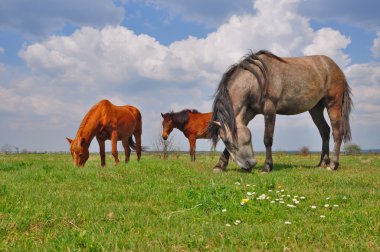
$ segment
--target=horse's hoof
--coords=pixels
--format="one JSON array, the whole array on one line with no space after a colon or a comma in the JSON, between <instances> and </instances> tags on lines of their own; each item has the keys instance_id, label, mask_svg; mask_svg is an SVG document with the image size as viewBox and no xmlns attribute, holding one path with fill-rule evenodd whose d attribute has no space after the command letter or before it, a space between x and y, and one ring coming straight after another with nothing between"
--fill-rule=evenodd
<instances>
[{"instance_id":1,"label":"horse's hoof","mask_svg":"<svg viewBox=\"0 0 380 252\"><path fill-rule=\"evenodd\" d=\"M213 169L213 173L221 173L226 172L226 170L221 168L222 167L215 166Z\"/></svg>"},{"instance_id":2,"label":"horse's hoof","mask_svg":"<svg viewBox=\"0 0 380 252\"><path fill-rule=\"evenodd\" d=\"M271 172L273 168L273 164L265 164L264 169L263 167L262 172L266 173Z\"/></svg>"}]
</instances>

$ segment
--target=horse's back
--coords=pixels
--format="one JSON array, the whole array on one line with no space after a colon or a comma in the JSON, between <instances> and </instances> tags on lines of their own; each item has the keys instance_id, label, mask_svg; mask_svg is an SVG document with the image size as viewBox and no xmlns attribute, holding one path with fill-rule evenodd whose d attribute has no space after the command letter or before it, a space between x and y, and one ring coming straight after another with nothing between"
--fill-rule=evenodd
<instances>
[{"instance_id":1,"label":"horse's back","mask_svg":"<svg viewBox=\"0 0 380 252\"><path fill-rule=\"evenodd\" d=\"M337 85L342 87L342 93L345 86L345 78L343 72L335 62L328 57L323 55L288 58L284 58L285 63L274 60L270 60L270 69L269 76L270 80L269 89L272 96L278 99L277 110L278 114L298 114L309 110L315 106L320 100L327 96L331 95L331 90L337 90Z\"/></svg>"}]
</instances>

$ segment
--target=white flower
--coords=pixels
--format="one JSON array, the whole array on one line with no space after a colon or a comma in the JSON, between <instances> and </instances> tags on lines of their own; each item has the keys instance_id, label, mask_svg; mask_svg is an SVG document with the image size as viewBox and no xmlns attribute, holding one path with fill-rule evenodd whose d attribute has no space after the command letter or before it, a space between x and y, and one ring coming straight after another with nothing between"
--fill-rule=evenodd
<instances>
[{"instance_id":1,"label":"white flower","mask_svg":"<svg viewBox=\"0 0 380 252\"><path fill-rule=\"evenodd\" d=\"M245 202L241 201L243 202L240 202L241 207L242 206L245 205Z\"/></svg>"},{"instance_id":2,"label":"white flower","mask_svg":"<svg viewBox=\"0 0 380 252\"><path fill-rule=\"evenodd\" d=\"M276 191L277 194L281 193L279 192L281 191Z\"/></svg>"},{"instance_id":3,"label":"white flower","mask_svg":"<svg viewBox=\"0 0 380 252\"><path fill-rule=\"evenodd\" d=\"M296 196L295 194L294 198L298 198L297 194Z\"/></svg>"},{"instance_id":4,"label":"white flower","mask_svg":"<svg viewBox=\"0 0 380 252\"><path fill-rule=\"evenodd\" d=\"M326 200L330 200L330 197L327 197Z\"/></svg>"},{"instance_id":5,"label":"white flower","mask_svg":"<svg viewBox=\"0 0 380 252\"><path fill-rule=\"evenodd\" d=\"M245 185L248 187L250 187L250 184Z\"/></svg>"},{"instance_id":6,"label":"white flower","mask_svg":"<svg viewBox=\"0 0 380 252\"><path fill-rule=\"evenodd\" d=\"M240 184L240 182L235 182L235 185L239 186Z\"/></svg>"},{"instance_id":7,"label":"white flower","mask_svg":"<svg viewBox=\"0 0 380 252\"><path fill-rule=\"evenodd\" d=\"M275 201L279 201L279 199L275 199Z\"/></svg>"},{"instance_id":8,"label":"white flower","mask_svg":"<svg viewBox=\"0 0 380 252\"><path fill-rule=\"evenodd\" d=\"M234 224L237 225L241 223L241 221L239 220L235 220Z\"/></svg>"},{"instance_id":9,"label":"white flower","mask_svg":"<svg viewBox=\"0 0 380 252\"><path fill-rule=\"evenodd\" d=\"M297 206L291 204L287 204L287 207L294 208Z\"/></svg>"},{"instance_id":10,"label":"white flower","mask_svg":"<svg viewBox=\"0 0 380 252\"><path fill-rule=\"evenodd\" d=\"M292 196L288 194L287 197L290 198Z\"/></svg>"},{"instance_id":11,"label":"white flower","mask_svg":"<svg viewBox=\"0 0 380 252\"><path fill-rule=\"evenodd\" d=\"M248 197L249 196L252 196L252 193L251 192L247 192Z\"/></svg>"},{"instance_id":12,"label":"white flower","mask_svg":"<svg viewBox=\"0 0 380 252\"><path fill-rule=\"evenodd\" d=\"M286 202L282 201L279 201L280 204L284 204Z\"/></svg>"},{"instance_id":13,"label":"white flower","mask_svg":"<svg viewBox=\"0 0 380 252\"><path fill-rule=\"evenodd\" d=\"M231 225L229 224L224 225L227 227L231 227Z\"/></svg>"},{"instance_id":14,"label":"white flower","mask_svg":"<svg viewBox=\"0 0 380 252\"><path fill-rule=\"evenodd\" d=\"M284 224L288 225L293 224L289 221L285 221Z\"/></svg>"},{"instance_id":15,"label":"white flower","mask_svg":"<svg viewBox=\"0 0 380 252\"><path fill-rule=\"evenodd\" d=\"M276 202L274 201L269 202L272 204Z\"/></svg>"},{"instance_id":16,"label":"white flower","mask_svg":"<svg viewBox=\"0 0 380 252\"><path fill-rule=\"evenodd\" d=\"M271 188L269 191L268 189L268 192L272 192Z\"/></svg>"},{"instance_id":17,"label":"white flower","mask_svg":"<svg viewBox=\"0 0 380 252\"><path fill-rule=\"evenodd\" d=\"M335 208L339 207L339 205L335 204L332 206Z\"/></svg>"},{"instance_id":18,"label":"white flower","mask_svg":"<svg viewBox=\"0 0 380 252\"><path fill-rule=\"evenodd\" d=\"M343 200L346 200L348 198L345 196L344 195Z\"/></svg>"},{"instance_id":19,"label":"white flower","mask_svg":"<svg viewBox=\"0 0 380 252\"><path fill-rule=\"evenodd\" d=\"M301 196L300 199L303 200L306 198L303 196Z\"/></svg>"},{"instance_id":20,"label":"white flower","mask_svg":"<svg viewBox=\"0 0 380 252\"><path fill-rule=\"evenodd\" d=\"M281 189L280 192L284 192L284 189Z\"/></svg>"},{"instance_id":21,"label":"white flower","mask_svg":"<svg viewBox=\"0 0 380 252\"><path fill-rule=\"evenodd\" d=\"M296 204L299 204L299 201L297 200L293 202Z\"/></svg>"},{"instance_id":22,"label":"white flower","mask_svg":"<svg viewBox=\"0 0 380 252\"><path fill-rule=\"evenodd\" d=\"M227 212L227 209L222 209L222 212Z\"/></svg>"},{"instance_id":23,"label":"white flower","mask_svg":"<svg viewBox=\"0 0 380 252\"><path fill-rule=\"evenodd\" d=\"M316 209L317 207L314 205L311 206L312 209Z\"/></svg>"},{"instance_id":24,"label":"white flower","mask_svg":"<svg viewBox=\"0 0 380 252\"><path fill-rule=\"evenodd\" d=\"M325 218L325 215L320 215L320 218Z\"/></svg>"},{"instance_id":25,"label":"white flower","mask_svg":"<svg viewBox=\"0 0 380 252\"><path fill-rule=\"evenodd\" d=\"M328 204L325 204L324 207L327 208L331 205Z\"/></svg>"}]
</instances>

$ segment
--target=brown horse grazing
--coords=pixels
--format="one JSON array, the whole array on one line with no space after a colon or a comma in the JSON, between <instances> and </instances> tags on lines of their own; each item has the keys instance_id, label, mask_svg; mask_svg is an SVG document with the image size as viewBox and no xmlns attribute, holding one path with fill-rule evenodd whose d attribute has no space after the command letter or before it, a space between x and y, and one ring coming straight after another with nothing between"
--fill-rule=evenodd
<instances>
[{"instance_id":1,"label":"brown horse grazing","mask_svg":"<svg viewBox=\"0 0 380 252\"><path fill-rule=\"evenodd\" d=\"M336 63L326 56L313 56L290 58L281 58L267 51L260 51L246 56L238 63L232 66L223 76L216 93L213 105L213 115L209 130L215 144L220 136L234 161L242 168L249 171L255 166L257 162L254 157L251 140L251 132L246 125L258 114L263 114L265 123L264 143L266 148L266 158L263 171L267 172L271 171L273 166L271 146L272 146L276 114L293 115L308 111L319 131L322 141L322 151L319 166L325 167L330 164L330 170L336 170L339 165L340 148L342 141L347 141L351 139L349 116L352 107L351 92L343 73ZM330 119L334 141L334 153L331 163L329 156L329 148L330 128L325 119L323 113L326 107Z\"/></svg>"},{"instance_id":2,"label":"brown horse grazing","mask_svg":"<svg viewBox=\"0 0 380 252\"><path fill-rule=\"evenodd\" d=\"M196 110L185 109L179 112L171 112L163 114L161 113L163 120L162 124L163 128L162 136L165 141L174 128L176 128L183 132L185 136L189 140L191 161L195 161L196 139L211 139L207 134L208 125L212 115L211 113L201 113Z\"/></svg>"},{"instance_id":3,"label":"brown horse grazing","mask_svg":"<svg viewBox=\"0 0 380 252\"><path fill-rule=\"evenodd\" d=\"M137 155L137 159L139 162L141 155L141 146L142 120L140 112L137 108L129 105L121 106L116 106L107 100L101 100L90 109L82 121L74 141L67 137L67 139L70 144L70 150L75 166L84 166L89 157L89 147L92 140L95 136L99 144L101 160L101 165L105 167L105 140L112 140L112 154L117 165L119 162L117 148L117 141L121 139L125 152L125 162L128 162L130 157L131 148L136 150ZM136 144L132 138L132 134L135 138Z\"/></svg>"}]
</instances>

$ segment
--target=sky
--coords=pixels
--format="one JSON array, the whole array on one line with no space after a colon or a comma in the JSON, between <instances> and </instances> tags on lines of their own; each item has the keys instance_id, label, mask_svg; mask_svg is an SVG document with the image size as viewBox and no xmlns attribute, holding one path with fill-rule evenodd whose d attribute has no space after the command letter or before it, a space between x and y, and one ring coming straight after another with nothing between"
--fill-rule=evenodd
<instances>
[{"instance_id":1,"label":"sky","mask_svg":"<svg viewBox=\"0 0 380 252\"><path fill-rule=\"evenodd\" d=\"M69 146L65 137L74 137L83 118L88 110L101 99L108 99L116 105L130 104L139 108L143 118L143 145L152 148L161 134L161 113L191 108L204 112L211 111L213 96L223 73L249 51L269 50L280 56L298 56L320 54L328 55L342 68L352 89L354 106L351 116L352 142L364 149L380 149L380 143L380 51L380 2L376 0L211 0L207 1L191 0L70 0L62 1L40 0L35 1L19 0L1 0L0 5L0 147L7 144L32 151L69 151ZM273 151L298 150L304 146L315 151L321 150L321 140L317 129L307 112L296 116L277 116L273 147ZM264 150L263 138L264 124L262 116L258 116L248 125L253 133L253 146L256 151ZM173 130L175 149L188 150L188 142L181 132ZM197 140L197 150L210 150L211 142L207 140ZM93 152L99 151L95 139L90 147ZM224 147L220 141L218 151Z\"/></svg>"}]
</instances>

